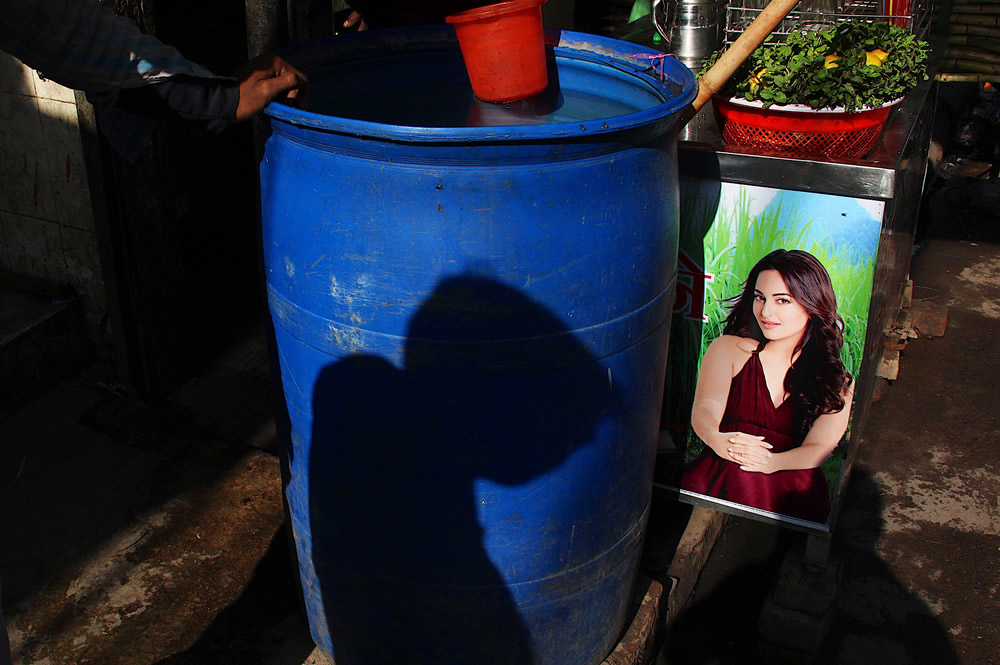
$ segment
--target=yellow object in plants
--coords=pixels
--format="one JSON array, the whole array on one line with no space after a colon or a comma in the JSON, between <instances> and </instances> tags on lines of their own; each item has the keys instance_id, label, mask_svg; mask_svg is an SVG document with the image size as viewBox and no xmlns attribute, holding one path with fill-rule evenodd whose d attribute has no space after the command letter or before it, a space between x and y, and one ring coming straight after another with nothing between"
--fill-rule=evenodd
<instances>
[{"instance_id":1,"label":"yellow object in plants","mask_svg":"<svg viewBox=\"0 0 1000 665\"><path fill-rule=\"evenodd\" d=\"M866 65L872 65L880 67L885 59L889 54L885 51L881 49L876 49L871 51L866 51Z\"/></svg>"}]
</instances>

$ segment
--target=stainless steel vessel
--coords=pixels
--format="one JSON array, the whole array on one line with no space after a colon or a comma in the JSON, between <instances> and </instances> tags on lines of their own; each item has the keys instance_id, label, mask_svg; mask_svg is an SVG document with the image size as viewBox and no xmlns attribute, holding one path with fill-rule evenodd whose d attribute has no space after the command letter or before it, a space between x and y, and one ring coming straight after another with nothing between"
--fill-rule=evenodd
<instances>
[{"instance_id":1,"label":"stainless steel vessel","mask_svg":"<svg viewBox=\"0 0 1000 665\"><path fill-rule=\"evenodd\" d=\"M703 59L722 46L725 20L725 0L652 0L652 13L654 26L669 44L668 50L682 61L690 70L699 71Z\"/></svg>"}]
</instances>

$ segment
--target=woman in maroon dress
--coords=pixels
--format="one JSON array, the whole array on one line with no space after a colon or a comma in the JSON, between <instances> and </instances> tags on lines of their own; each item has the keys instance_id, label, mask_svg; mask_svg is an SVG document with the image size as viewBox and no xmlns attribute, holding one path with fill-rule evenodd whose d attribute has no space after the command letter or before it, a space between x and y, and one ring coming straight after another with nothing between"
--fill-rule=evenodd
<instances>
[{"instance_id":1,"label":"woman in maroon dress","mask_svg":"<svg viewBox=\"0 0 1000 665\"><path fill-rule=\"evenodd\" d=\"M703 356L692 412L692 428L707 447L685 467L681 485L685 490L788 516L824 523L830 511L829 492L819 465L834 451L846 431L853 394L851 377L840 360L843 330L830 277L820 262L806 251L776 249L753 267L725 322L723 335L713 341Z\"/></svg>"}]
</instances>

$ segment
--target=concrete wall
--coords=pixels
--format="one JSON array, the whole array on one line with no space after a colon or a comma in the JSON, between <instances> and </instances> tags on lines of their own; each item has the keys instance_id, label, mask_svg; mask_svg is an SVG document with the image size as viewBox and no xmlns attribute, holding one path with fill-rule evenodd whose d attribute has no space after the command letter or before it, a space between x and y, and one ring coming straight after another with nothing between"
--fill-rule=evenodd
<instances>
[{"instance_id":1,"label":"concrete wall","mask_svg":"<svg viewBox=\"0 0 1000 665\"><path fill-rule=\"evenodd\" d=\"M0 209L0 270L71 287L82 300L90 336L95 342L102 339L106 325L106 298L99 257L97 240L74 91L42 78L10 55L0 52Z\"/></svg>"}]
</instances>

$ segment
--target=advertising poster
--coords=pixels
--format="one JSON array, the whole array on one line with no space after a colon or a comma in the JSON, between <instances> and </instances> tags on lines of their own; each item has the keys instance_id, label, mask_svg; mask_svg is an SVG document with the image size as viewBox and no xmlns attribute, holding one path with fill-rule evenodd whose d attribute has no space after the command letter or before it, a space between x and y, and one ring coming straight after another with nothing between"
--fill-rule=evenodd
<instances>
[{"instance_id":1,"label":"advertising poster","mask_svg":"<svg viewBox=\"0 0 1000 665\"><path fill-rule=\"evenodd\" d=\"M669 350L656 485L676 493L681 501L713 507L727 512L779 522L808 531L827 531L849 439L853 393L864 355L867 322L884 202L682 177L678 279Z\"/></svg>"}]
</instances>

